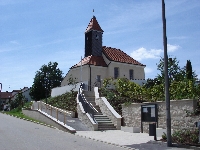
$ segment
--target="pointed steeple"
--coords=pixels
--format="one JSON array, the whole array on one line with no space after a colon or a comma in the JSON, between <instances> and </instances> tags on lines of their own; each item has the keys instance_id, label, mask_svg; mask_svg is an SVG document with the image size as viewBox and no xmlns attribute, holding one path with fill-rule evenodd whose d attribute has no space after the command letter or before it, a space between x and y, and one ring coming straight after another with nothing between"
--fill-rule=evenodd
<instances>
[{"instance_id":1,"label":"pointed steeple","mask_svg":"<svg viewBox=\"0 0 200 150\"><path fill-rule=\"evenodd\" d=\"M94 30L102 32L104 32L101 28L99 24L98 25L98 21L97 21L95 16L94 15L90 22L87 28L86 29L85 33L91 31L89 30Z\"/></svg>"},{"instance_id":2,"label":"pointed steeple","mask_svg":"<svg viewBox=\"0 0 200 150\"><path fill-rule=\"evenodd\" d=\"M93 55L91 56L102 56L102 35L104 31L101 28L97 21L95 16L94 15L90 22L87 28L86 27L85 36L85 57Z\"/></svg>"}]
</instances>

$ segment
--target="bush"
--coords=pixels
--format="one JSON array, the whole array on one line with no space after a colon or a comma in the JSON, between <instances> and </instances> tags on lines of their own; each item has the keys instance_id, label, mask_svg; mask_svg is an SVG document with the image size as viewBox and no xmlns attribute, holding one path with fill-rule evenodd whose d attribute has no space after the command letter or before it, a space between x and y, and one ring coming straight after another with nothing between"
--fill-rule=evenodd
<instances>
[{"instance_id":1,"label":"bush","mask_svg":"<svg viewBox=\"0 0 200 150\"><path fill-rule=\"evenodd\" d=\"M63 109L70 111L72 111L76 112L77 110L77 101L76 103L77 92L68 92L59 96L53 97L53 98L51 97L47 99L47 102L49 104L55 107ZM44 103L46 100L44 99L43 99Z\"/></svg>"},{"instance_id":2,"label":"bush","mask_svg":"<svg viewBox=\"0 0 200 150\"><path fill-rule=\"evenodd\" d=\"M195 145L198 144L199 139L198 135L199 133L198 129L182 129L180 130L174 131L174 133L172 135L172 140L174 143L183 144Z\"/></svg>"}]
</instances>

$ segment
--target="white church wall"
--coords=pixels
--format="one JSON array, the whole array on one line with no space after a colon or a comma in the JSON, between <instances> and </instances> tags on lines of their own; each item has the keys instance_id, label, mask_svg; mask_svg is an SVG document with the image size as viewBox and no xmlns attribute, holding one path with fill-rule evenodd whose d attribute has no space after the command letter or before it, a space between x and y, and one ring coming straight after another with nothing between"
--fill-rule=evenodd
<instances>
[{"instance_id":1,"label":"white church wall","mask_svg":"<svg viewBox=\"0 0 200 150\"><path fill-rule=\"evenodd\" d=\"M60 87L53 88L51 91L51 97L53 97L61 95L67 92L70 92L73 88L74 91L78 91L81 83L76 83L78 84L74 85L68 85ZM89 90L87 89L88 81L83 81L85 82L81 82L84 83L85 86L83 87L85 87L84 90Z\"/></svg>"},{"instance_id":2,"label":"white church wall","mask_svg":"<svg viewBox=\"0 0 200 150\"><path fill-rule=\"evenodd\" d=\"M115 62L112 61L109 65L108 68L108 76L110 77L114 77L114 68L117 67L119 68L119 78L125 78L129 79L129 70L132 69L133 71L133 78L139 80L143 80L145 78L144 71L144 67L146 66L141 66L130 64Z\"/></svg>"},{"instance_id":3,"label":"white church wall","mask_svg":"<svg viewBox=\"0 0 200 150\"><path fill-rule=\"evenodd\" d=\"M81 72L81 67L74 68L69 70L69 71L61 83L61 86L65 86L68 85L69 81L68 83L68 79L70 78L70 76L74 79L75 79L76 82L81 82L81 73L82 75L82 81L88 81L88 71L89 73L88 65L84 65L83 67L82 65L82 70Z\"/></svg>"}]
</instances>

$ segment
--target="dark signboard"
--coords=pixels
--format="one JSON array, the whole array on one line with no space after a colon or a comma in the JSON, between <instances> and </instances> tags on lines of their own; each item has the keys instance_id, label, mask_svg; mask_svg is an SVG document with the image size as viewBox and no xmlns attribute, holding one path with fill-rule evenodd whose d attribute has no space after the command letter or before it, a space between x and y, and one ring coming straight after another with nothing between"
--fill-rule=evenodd
<instances>
[{"instance_id":1,"label":"dark signboard","mask_svg":"<svg viewBox=\"0 0 200 150\"><path fill-rule=\"evenodd\" d=\"M149 104L145 105L141 105L141 122L157 122L158 118L157 104Z\"/></svg>"}]
</instances>

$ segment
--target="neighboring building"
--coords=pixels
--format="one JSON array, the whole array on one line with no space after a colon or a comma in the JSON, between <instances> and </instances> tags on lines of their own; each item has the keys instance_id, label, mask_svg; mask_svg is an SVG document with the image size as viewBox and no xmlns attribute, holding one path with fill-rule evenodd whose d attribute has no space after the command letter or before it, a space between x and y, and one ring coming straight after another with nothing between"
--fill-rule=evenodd
<instances>
[{"instance_id":1,"label":"neighboring building","mask_svg":"<svg viewBox=\"0 0 200 150\"><path fill-rule=\"evenodd\" d=\"M12 92L12 96L11 100L15 100L18 93L21 92L22 92L22 94L25 98L27 102L33 101L32 100L32 99L29 94L30 93L30 89L32 88L24 87L23 89L19 90L13 90Z\"/></svg>"},{"instance_id":2,"label":"neighboring building","mask_svg":"<svg viewBox=\"0 0 200 150\"><path fill-rule=\"evenodd\" d=\"M25 98L27 102L29 102L33 100L30 95L29 93L30 93L31 88L25 87L26 88L22 89L22 94Z\"/></svg>"},{"instance_id":3,"label":"neighboring building","mask_svg":"<svg viewBox=\"0 0 200 150\"><path fill-rule=\"evenodd\" d=\"M0 92L0 104L5 104L9 102L12 96L12 92L11 92L5 91L7 92Z\"/></svg>"},{"instance_id":4,"label":"neighboring building","mask_svg":"<svg viewBox=\"0 0 200 150\"><path fill-rule=\"evenodd\" d=\"M88 90L90 90L95 86L96 86L100 87L102 83L101 81L106 78L112 77L116 79L119 78L126 78L130 80L134 80L137 79L143 80L145 79L145 75L144 71L145 65L142 64L131 57L119 49L103 46L102 45L102 36L104 31L101 28L97 21L95 16L93 16L85 32L85 55L83 59L77 64L71 67L69 71L61 83L61 86L65 86L69 84L68 78L69 79L71 75L78 82L83 82L81 81L88 83Z\"/></svg>"}]
</instances>

